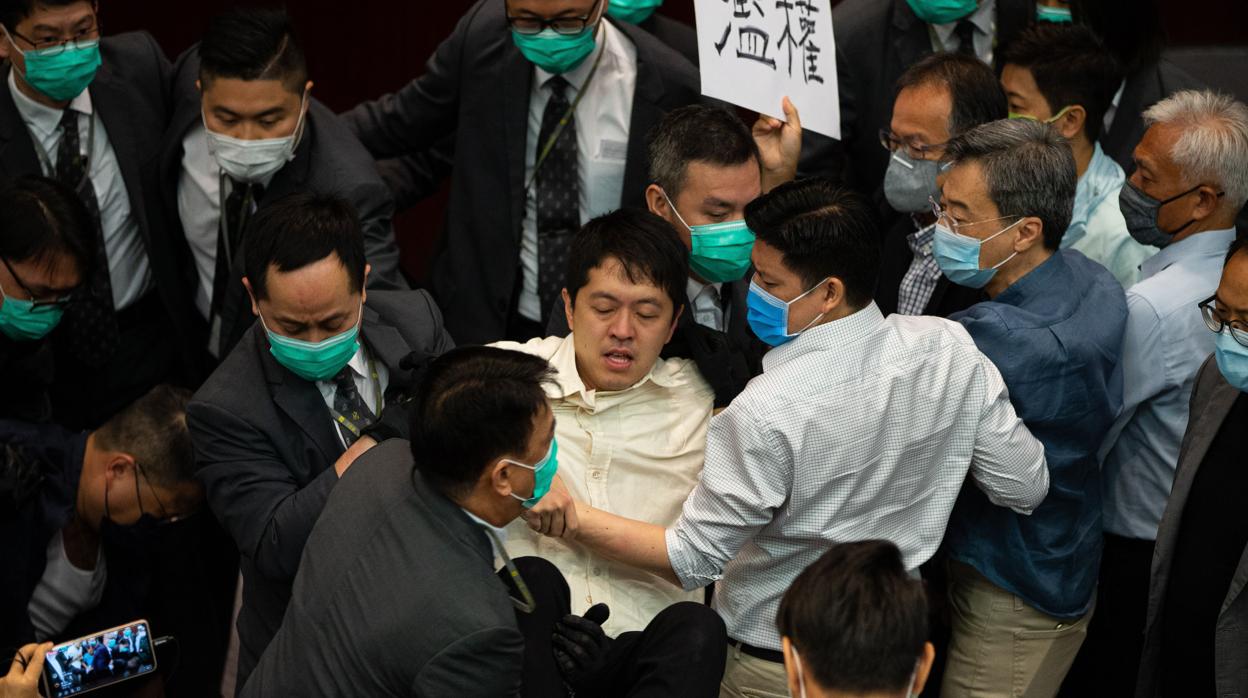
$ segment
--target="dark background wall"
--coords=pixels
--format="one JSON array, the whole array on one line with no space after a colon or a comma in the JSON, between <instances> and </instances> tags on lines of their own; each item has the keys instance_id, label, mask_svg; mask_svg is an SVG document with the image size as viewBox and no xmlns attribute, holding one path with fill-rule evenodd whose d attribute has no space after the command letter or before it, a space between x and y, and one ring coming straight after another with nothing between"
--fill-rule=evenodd
<instances>
[{"instance_id":1,"label":"dark background wall","mask_svg":"<svg viewBox=\"0 0 1248 698\"><path fill-rule=\"evenodd\" d=\"M340 112L362 101L396 89L422 72L425 61L472 3L468 0L303 0L285 3L299 27L314 85L314 95ZM179 0L101 0L101 14L109 33L141 29L152 32L172 59L197 40L212 15L233 5L278 4L259 0L211 0L202 3ZM1171 44L1188 46L1248 43L1248 3L1244 0L1160 0ZM441 224L441 212L445 203L445 190L399 217L396 222L407 272L418 281L425 277L430 249ZM668 0L661 11L691 24L694 16L692 0Z\"/></svg>"}]
</instances>

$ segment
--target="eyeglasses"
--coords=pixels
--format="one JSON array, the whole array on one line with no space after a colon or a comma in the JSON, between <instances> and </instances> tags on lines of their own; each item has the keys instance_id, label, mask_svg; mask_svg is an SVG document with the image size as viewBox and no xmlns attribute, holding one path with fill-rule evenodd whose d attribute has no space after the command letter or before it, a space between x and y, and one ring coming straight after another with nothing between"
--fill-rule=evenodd
<instances>
[{"instance_id":1,"label":"eyeglasses","mask_svg":"<svg viewBox=\"0 0 1248 698\"><path fill-rule=\"evenodd\" d=\"M1206 325L1212 332L1220 334L1225 328L1229 328L1232 338L1242 346L1248 347L1248 322L1241 320L1227 320L1221 311L1215 307L1216 294L1198 305Z\"/></svg>"},{"instance_id":2,"label":"eyeglasses","mask_svg":"<svg viewBox=\"0 0 1248 698\"><path fill-rule=\"evenodd\" d=\"M46 312L56 308L65 308L73 299L72 294L66 294L52 299L36 299L34 292L25 284L13 268L7 258L0 257L0 261L17 284L21 290L29 296L32 312Z\"/></svg>"},{"instance_id":3,"label":"eyeglasses","mask_svg":"<svg viewBox=\"0 0 1248 698\"><path fill-rule=\"evenodd\" d=\"M936 219L937 223L943 225L954 233L958 233L960 228L972 226L984 223L1002 220L1012 218L1020 218L1023 216L1017 215L1010 215L970 222L959 222L953 219L949 213L941 207L939 203L933 198L929 196L929 202L932 208L932 212Z\"/></svg>"},{"instance_id":4,"label":"eyeglasses","mask_svg":"<svg viewBox=\"0 0 1248 698\"><path fill-rule=\"evenodd\" d=\"M599 0L595 1L588 14L577 17L560 17L553 19L545 19L540 17L507 15L506 19L510 28L518 34L527 35L535 35L540 33L547 27L562 35L577 35L584 31L599 4Z\"/></svg>"},{"instance_id":5,"label":"eyeglasses","mask_svg":"<svg viewBox=\"0 0 1248 698\"><path fill-rule=\"evenodd\" d=\"M74 48L83 48L83 45L100 39L102 31L102 22L96 17L92 25L68 39L54 38L43 39L36 41L30 39L13 30L5 29L13 36L21 39L38 51L45 52L45 55L51 56L60 55L72 44Z\"/></svg>"},{"instance_id":6,"label":"eyeglasses","mask_svg":"<svg viewBox=\"0 0 1248 698\"><path fill-rule=\"evenodd\" d=\"M918 160L935 160L943 151L948 142L928 145L917 143L912 140L903 140L887 129L881 129L878 134L880 144L891 153L904 147L911 158Z\"/></svg>"}]
</instances>

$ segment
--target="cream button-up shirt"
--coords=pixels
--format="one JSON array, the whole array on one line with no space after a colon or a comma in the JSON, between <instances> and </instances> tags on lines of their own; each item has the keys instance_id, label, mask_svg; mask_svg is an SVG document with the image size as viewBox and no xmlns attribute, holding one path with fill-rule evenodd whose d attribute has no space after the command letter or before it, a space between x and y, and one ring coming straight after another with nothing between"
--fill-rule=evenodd
<instances>
[{"instance_id":1,"label":"cream button-up shirt","mask_svg":"<svg viewBox=\"0 0 1248 698\"><path fill-rule=\"evenodd\" d=\"M690 359L659 359L646 377L626 390L608 392L589 390L583 385L576 367L574 341L571 333L567 338L553 337L534 339L524 344L501 342L493 346L529 353L547 359L557 372L557 387L547 388L555 412L559 457L558 473L574 498L611 513L667 527L675 524L688 494L698 481L703 466L706 437L713 406L713 392ZM509 525L507 550L513 558L528 555L543 557L561 569L571 589L571 611L579 614L598 602L607 603L611 614L603 628L610 637L626 631L641 630L665 607L681 601L703 601L703 590L685 591L654 575L594 555L579 544L541 536L531 531L521 518Z\"/></svg>"}]
</instances>

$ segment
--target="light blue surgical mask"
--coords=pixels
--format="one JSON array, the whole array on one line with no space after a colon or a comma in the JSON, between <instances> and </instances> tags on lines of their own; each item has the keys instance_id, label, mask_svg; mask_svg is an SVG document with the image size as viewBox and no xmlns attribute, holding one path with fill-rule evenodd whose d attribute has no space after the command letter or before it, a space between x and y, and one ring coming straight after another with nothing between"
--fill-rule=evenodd
<instances>
[{"instance_id":1,"label":"light blue surgical mask","mask_svg":"<svg viewBox=\"0 0 1248 698\"><path fill-rule=\"evenodd\" d=\"M538 464L531 465L508 459L503 459L506 463L530 470L534 472L534 490L532 496L526 498L519 496L512 492L511 496L521 502L524 508L531 509L548 493L558 468L557 451L557 439L552 438L551 444L547 454Z\"/></svg>"},{"instance_id":2,"label":"light blue surgical mask","mask_svg":"<svg viewBox=\"0 0 1248 698\"><path fill-rule=\"evenodd\" d=\"M821 312L801 329L793 333L788 332L790 306L821 287L831 277L827 277L814 286L792 300L787 302L780 300L760 286L752 279L747 297L747 322L756 336L762 341L772 347L779 346L791 341L819 321L826 314Z\"/></svg>"},{"instance_id":3,"label":"light blue surgical mask","mask_svg":"<svg viewBox=\"0 0 1248 698\"><path fill-rule=\"evenodd\" d=\"M978 6L977 0L907 0L908 5L921 20L929 24L945 24L957 21L975 12Z\"/></svg>"},{"instance_id":4,"label":"light blue surgical mask","mask_svg":"<svg viewBox=\"0 0 1248 698\"><path fill-rule=\"evenodd\" d=\"M30 86L55 101L68 101L82 93L92 82L101 63L98 40L80 42L70 45L23 51L17 47L10 36L9 41L23 57L25 65L24 79Z\"/></svg>"},{"instance_id":5,"label":"light blue surgical mask","mask_svg":"<svg viewBox=\"0 0 1248 698\"><path fill-rule=\"evenodd\" d=\"M1071 23L1073 18L1070 7L1053 7L1037 4L1036 9L1036 21L1058 23Z\"/></svg>"},{"instance_id":6,"label":"light blue surgical mask","mask_svg":"<svg viewBox=\"0 0 1248 698\"><path fill-rule=\"evenodd\" d=\"M1248 347L1244 346L1234 339L1229 328L1224 328L1218 334L1215 343L1215 359L1220 371L1229 384L1241 391L1248 392Z\"/></svg>"},{"instance_id":7,"label":"light blue surgical mask","mask_svg":"<svg viewBox=\"0 0 1248 698\"><path fill-rule=\"evenodd\" d=\"M1016 252L992 267L985 269L980 268L980 252L983 244L1003 234L1020 223L1024 219L1020 219L990 236L982 240L954 232L940 223L936 223L933 244L933 255L940 269L953 283L970 288L983 288L996 274L998 269L1016 256Z\"/></svg>"},{"instance_id":8,"label":"light blue surgical mask","mask_svg":"<svg viewBox=\"0 0 1248 698\"><path fill-rule=\"evenodd\" d=\"M31 341L43 338L57 326L63 317L64 310L60 305L43 306L36 308L33 300L23 300L7 296L0 288L0 332L14 341Z\"/></svg>"},{"instance_id":9,"label":"light blue surgical mask","mask_svg":"<svg viewBox=\"0 0 1248 698\"><path fill-rule=\"evenodd\" d=\"M691 226L687 224L666 193L662 193L677 220L690 231L691 237L690 269L705 281L720 283L741 280L749 269L755 237L743 219Z\"/></svg>"},{"instance_id":10,"label":"light blue surgical mask","mask_svg":"<svg viewBox=\"0 0 1248 698\"><path fill-rule=\"evenodd\" d=\"M592 53L596 45L596 25L587 27L578 34L570 35L560 34L548 26L537 34L522 34L512 30L513 40L525 58L535 65L552 74L559 75L575 69Z\"/></svg>"},{"instance_id":11,"label":"light blue surgical mask","mask_svg":"<svg viewBox=\"0 0 1248 698\"><path fill-rule=\"evenodd\" d=\"M662 5L663 0L609 0L608 14L615 19L632 24L638 24L649 19L658 7Z\"/></svg>"},{"instance_id":12,"label":"light blue surgical mask","mask_svg":"<svg viewBox=\"0 0 1248 698\"><path fill-rule=\"evenodd\" d=\"M270 330L261 315L260 320L270 343L270 352L278 363L305 380L312 381L325 381L335 376L351 359L359 349L358 336L360 328L360 318L350 329L317 342L310 342L280 335ZM359 317L362 319L362 303Z\"/></svg>"}]
</instances>

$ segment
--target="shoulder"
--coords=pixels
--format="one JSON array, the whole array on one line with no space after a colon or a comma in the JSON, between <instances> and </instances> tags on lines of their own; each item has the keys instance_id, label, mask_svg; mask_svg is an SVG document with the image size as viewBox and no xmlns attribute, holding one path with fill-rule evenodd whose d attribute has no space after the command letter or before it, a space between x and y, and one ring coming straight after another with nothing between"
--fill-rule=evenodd
<instances>
[{"instance_id":1,"label":"shoulder","mask_svg":"<svg viewBox=\"0 0 1248 698\"><path fill-rule=\"evenodd\" d=\"M624 41L631 42L636 51L637 71L639 76L648 71L670 88L676 88L675 101L682 104L698 97L700 82L698 71L688 59L647 32L635 26L624 23L616 23L609 19L607 20Z\"/></svg>"},{"instance_id":2,"label":"shoulder","mask_svg":"<svg viewBox=\"0 0 1248 698\"><path fill-rule=\"evenodd\" d=\"M322 518L332 522L336 516L333 512L343 510L351 516L359 516L365 511L381 512L393 504L408 497L413 492L412 475L414 464L410 442L405 439L394 438L385 440L362 454L343 475L332 491ZM368 506L359 506L363 502Z\"/></svg>"},{"instance_id":3,"label":"shoulder","mask_svg":"<svg viewBox=\"0 0 1248 698\"><path fill-rule=\"evenodd\" d=\"M1189 260L1179 260L1165 269L1138 283L1129 290L1129 295L1138 300L1147 300L1160 318L1168 318L1178 314L1184 314L1215 291L1221 271L1221 261Z\"/></svg>"},{"instance_id":4,"label":"shoulder","mask_svg":"<svg viewBox=\"0 0 1248 698\"><path fill-rule=\"evenodd\" d=\"M1125 293L1121 285L1110 271L1102 264L1091 259L1080 251L1069 249L1058 251L1075 277L1080 280L1079 287L1088 289L1103 301L1113 302L1117 305L1125 305Z\"/></svg>"},{"instance_id":5,"label":"shoulder","mask_svg":"<svg viewBox=\"0 0 1248 698\"><path fill-rule=\"evenodd\" d=\"M355 190L365 185L385 186L376 169L374 160L348 127L344 120L317 99L311 98L308 109L307 118L309 131L312 136L312 165L311 176L316 186L339 192Z\"/></svg>"},{"instance_id":6,"label":"shoulder","mask_svg":"<svg viewBox=\"0 0 1248 698\"><path fill-rule=\"evenodd\" d=\"M385 290L368 289L365 307L376 312L379 319L398 328L405 336L413 330L425 331L435 324L440 324L441 313L429 292L423 289Z\"/></svg>"},{"instance_id":7,"label":"shoulder","mask_svg":"<svg viewBox=\"0 0 1248 698\"><path fill-rule=\"evenodd\" d=\"M106 36L100 40L100 51L104 60L115 59L122 62L123 66L150 61L154 63L157 56L163 59L164 54L155 38L148 31L134 31Z\"/></svg>"},{"instance_id":8,"label":"shoulder","mask_svg":"<svg viewBox=\"0 0 1248 698\"><path fill-rule=\"evenodd\" d=\"M832 10L833 22L838 43L843 36L852 41L859 31L869 29L879 30L887 26L893 13L893 0L843 0ZM876 33L875 40L880 37Z\"/></svg>"},{"instance_id":9,"label":"shoulder","mask_svg":"<svg viewBox=\"0 0 1248 698\"><path fill-rule=\"evenodd\" d=\"M264 331L257 322L243 337L194 394L188 411L197 404L215 406L236 414L254 406L258 392L265 390L266 381L259 352L258 335Z\"/></svg>"},{"instance_id":10,"label":"shoulder","mask_svg":"<svg viewBox=\"0 0 1248 698\"><path fill-rule=\"evenodd\" d=\"M508 341L495 342L489 345L497 348L525 353L540 357L547 360L551 359L556 352L567 338L555 336L540 338L533 338L524 343Z\"/></svg>"},{"instance_id":11,"label":"shoulder","mask_svg":"<svg viewBox=\"0 0 1248 698\"><path fill-rule=\"evenodd\" d=\"M704 377L698 368L696 361L687 358L674 357L666 359L658 358L651 374L661 376L667 386L674 391L708 401L713 401L714 395L714 390Z\"/></svg>"}]
</instances>

